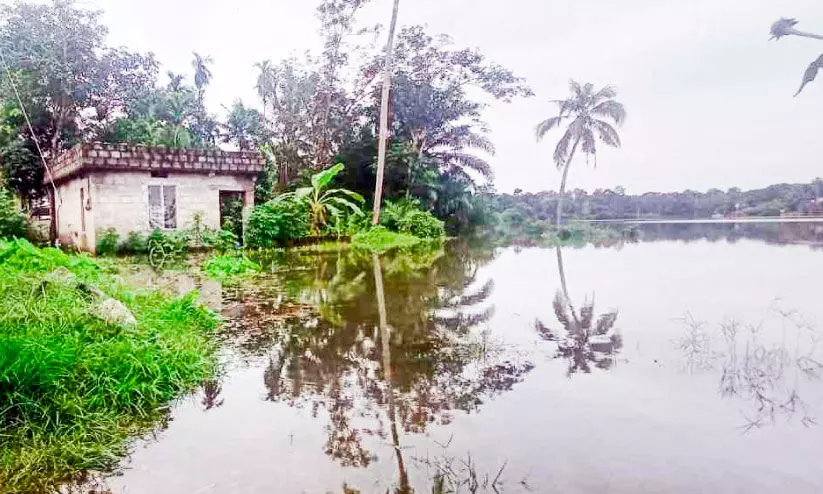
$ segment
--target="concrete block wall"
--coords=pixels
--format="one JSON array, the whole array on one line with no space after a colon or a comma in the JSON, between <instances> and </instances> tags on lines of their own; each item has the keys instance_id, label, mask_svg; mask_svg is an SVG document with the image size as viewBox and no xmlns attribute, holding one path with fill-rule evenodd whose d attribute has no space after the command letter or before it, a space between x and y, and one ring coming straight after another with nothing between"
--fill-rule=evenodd
<instances>
[{"instance_id":1,"label":"concrete block wall","mask_svg":"<svg viewBox=\"0 0 823 494\"><path fill-rule=\"evenodd\" d=\"M223 191L244 192L246 209L250 210L254 203L254 190L255 182L253 177L233 175L207 175L180 173L170 173L164 178L153 177L147 172L117 171L100 171L91 174L94 195L93 206L96 227L101 230L113 228L124 238L130 232L150 233L151 229L149 220L148 185L176 185L177 201L177 229L181 230L191 225L195 215L199 213L202 217L204 225L214 229L220 229L220 212L219 193Z\"/></svg>"},{"instance_id":2,"label":"concrete block wall","mask_svg":"<svg viewBox=\"0 0 823 494\"><path fill-rule=\"evenodd\" d=\"M157 171L228 174L255 174L262 170L265 163L263 156L256 151L233 151L172 149L161 146L152 147L117 144L90 143L79 145L63 153L55 160L52 171L56 181L85 171L97 169L133 171Z\"/></svg>"},{"instance_id":3,"label":"concrete block wall","mask_svg":"<svg viewBox=\"0 0 823 494\"><path fill-rule=\"evenodd\" d=\"M131 232L149 233L151 229L149 222L148 186L155 184L175 185L177 196L177 230L184 229L191 225L196 214L201 214L204 225L214 229L220 228L220 191L243 192L245 201L244 217L247 217L254 204L255 175L264 168L264 158L257 152L233 152L214 150L182 150L153 147L93 143L79 145L57 157L52 166L52 172L58 188L58 195L62 202L57 214L57 231L61 243L92 252L96 247L96 233L113 227L123 239ZM85 231L83 231L83 208L88 208L85 212ZM85 204L81 205L81 188Z\"/></svg>"}]
</instances>

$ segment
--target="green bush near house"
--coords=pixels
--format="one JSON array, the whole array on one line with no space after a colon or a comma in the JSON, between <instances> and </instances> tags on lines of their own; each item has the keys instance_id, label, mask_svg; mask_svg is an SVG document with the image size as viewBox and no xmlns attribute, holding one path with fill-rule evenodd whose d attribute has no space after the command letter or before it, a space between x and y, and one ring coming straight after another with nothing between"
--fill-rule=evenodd
<instances>
[{"instance_id":1,"label":"green bush near house","mask_svg":"<svg viewBox=\"0 0 823 494\"><path fill-rule=\"evenodd\" d=\"M309 214L309 205L305 202L293 196L283 199L275 199L254 208L250 216L245 233L245 245L254 248L265 248L274 247L287 240L299 239L308 237L310 233Z\"/></svg>"},{"instance_id":2,"label":"green bush near house","mask_svg":"<svg viewBox=\"0 0 823 494\"><path fill-rule=\"evenodd\" d=\"M126 240L120 245L119 251L123 253L137 255L146 254L148 251L148 237L138 232L130 232L127 236Z\"/></svg>"},{"instance_id":3,"label":"green bush near house","mask_svg":"<svg viewBox=\"0 0 823 494\"><path fill-rule=\"evenodd\" d=\"M163 268L173 264L178 263L185 259L188 252L189 244L189 236L187 232L183 231L176 231L166 232L156 229L148 236L147 243L147 248L150 264L157 268Z\"/></svg>"},{"instance_id":4,"label":"green bush near house","mask_svg":"<svg viewBox=\"0 0 823 494\"><path fill-rule=\"evenodd\" d=\"M214 249L219 252L226 252L240 247L240 242L238 236L232 231L224 229L217 231L210 230L203 233L203 247Z\"/></svg>"},{"instance_id":5,"label":"green bush near house","mask_svg":"<svg viewBox=\"0 0 823 494\"><path fill-rule=\"evenodd\" d=\"M53 490L56 483L70 479L85 470L104 470L113 467L126 450L129 440L162 417L162 407L215 373L216 363L211 335L218 323L216 315L198 305L195 293L181 298L169 298L155 292L134 291L117 283L117 279L85 255L70 256L54 248L38 249L25 240L0 241L0 342L0 468L0 492L40 492ZM100 291L123 304L137 321L132 323L106 322Z\"/></svg>"},{"instance_id":6,"label":"green bush near house","mask_svg":"<svg viewBox=\"0 0 823 494\"><path fill-rule=\"evenodd\" d=\"M12 194L4 188L0 187L0 238L22 238L26 235L27 223L25 214L16 207Z\"/></svg>"},{"instance_id":7,"label":"green bush near house","mask_svg":"<svg viewBox=\"0 0 823 494\"><path fill-rule=\"evenodd\" d=\"M119 236L114 228L110 228L98 232L98 237L96 249L96 254L101 255L112 256L117 254L120 249Z\"/></svg>"}]
</instances>

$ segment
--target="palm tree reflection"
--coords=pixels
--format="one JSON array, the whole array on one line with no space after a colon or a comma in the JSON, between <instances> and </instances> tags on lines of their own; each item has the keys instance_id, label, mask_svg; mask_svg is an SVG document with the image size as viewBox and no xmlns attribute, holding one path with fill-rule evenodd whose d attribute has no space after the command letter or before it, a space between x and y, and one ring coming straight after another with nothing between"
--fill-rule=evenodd
<instances>
[{"instance_id":1,"label":"palm tree reflection","mask_svg":"<svg viewBox=\"0 0 823 494\"><path fill-rule=\"evenodd\" d=\"M594 296L590 302L587 298L578 312L569 299L561 248L556 246L561 288L556 294L553 301L554 314L563 329L553 329L539 320L535 321L535 327L540 337L547 341L551 341L557 344L556 358L562 358L568 361L567 377L579 372L590 373L593 365L598 368L606 370L610 369L616 361L616 357L623 345L621 336L613 330L619 313L614 309L595 319Z\"/></svg>"}]
</instances>

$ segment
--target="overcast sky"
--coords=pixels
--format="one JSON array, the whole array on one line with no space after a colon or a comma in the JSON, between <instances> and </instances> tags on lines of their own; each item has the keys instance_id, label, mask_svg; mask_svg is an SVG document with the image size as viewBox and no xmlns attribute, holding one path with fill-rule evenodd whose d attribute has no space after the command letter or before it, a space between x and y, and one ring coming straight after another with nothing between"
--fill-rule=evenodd
<instances>
[{"instance_id":1,"label":"overcast sky","mask_svg":"<svg viewBox=\"0 0 823 494\"><path fill-rule=\"evenodd\" d=\"M498 153L491 159L499 191L557 189L560 175L551 161L555 133L538 145L532 135L535 124L556 110L547 100L565 97L569 78L616 87L629 115L621 131L623 148L600 152L596 170L580 157L570 173L569 186L590 189L623 186L630 192L762 186L779 182L804 182L823 175L823 76L796 98L792 97L808 64L823 52L822 41L792 37L776 42L767 40L770 23L782 16L798 17L801 28L823 33L823 2L816 0L400 0L400 24L427 24L431 32L451 34L457 45L479 47L488 57L524 76L536 93L535 98L490 106L486 115ZM192 49L214 57L214 80L208 94L208 105L216 111L238 97L254 103L255 62L268 58L276 60L319 46L314 0L85 0L81 3L103 9L110 43L156 54L164 69L189 73ZM374 0L362 18L364 23L388 23L392 0Z\"/></svg>"}]
</instances>

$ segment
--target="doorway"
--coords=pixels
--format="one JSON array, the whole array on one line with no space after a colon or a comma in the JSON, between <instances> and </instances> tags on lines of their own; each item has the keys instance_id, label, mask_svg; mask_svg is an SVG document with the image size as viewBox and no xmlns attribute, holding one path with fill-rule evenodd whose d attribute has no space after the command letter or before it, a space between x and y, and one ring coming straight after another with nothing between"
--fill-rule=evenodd
<instances>
[{"instance_id":1,"label":"doorway","mask_svg":"<svg viewBox=\"0 0 823 494\"><path fill-rule=\"evenodd\" d=\"M220 213L220 228L233 232L242 243L243 237L243 209L245 205L245 194L241 191L219 191Z\"/></svg>"}]
</instances>

